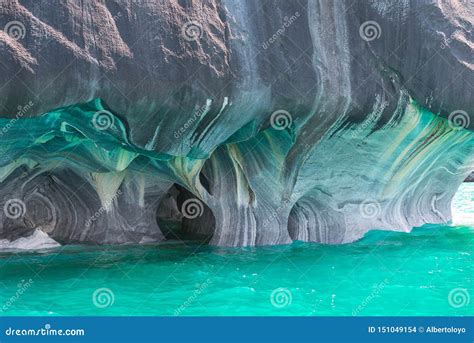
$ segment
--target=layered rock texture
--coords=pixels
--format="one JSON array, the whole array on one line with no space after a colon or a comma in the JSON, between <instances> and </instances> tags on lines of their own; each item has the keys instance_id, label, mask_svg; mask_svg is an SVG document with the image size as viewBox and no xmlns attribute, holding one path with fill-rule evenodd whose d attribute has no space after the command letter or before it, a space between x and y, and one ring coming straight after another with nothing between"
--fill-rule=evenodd
<instances>
[{"instance_id":1,"label":"layered rock texture","mask_svg":"<svg viewBox=\"0 0 474 343\"><path fill-rule=\"evenodd\" d=\"M466 178L465 182L474 182L474 172L473 172Z\"/></svg>"},{"instance_id":2,"label":"layered rock texture","mask_svg":"<svg viewBox=\"0 0 474 343\"><path fill-rule=\"evenodd\" d=\"M332 1L328 0L269 1L185 0L155 1L61 1L53 6L46 0L0 0L0 198L3 209L0 213L0 240L13 242L41 231L62 244L81 242L105 244L157 242L166 239L158 217L181 221L182 230L209 237L211 244L223 246L272 245L299 240L324 243L352 242L373 229L407 231L418 225L450 221L450 202L458 187L474 169L474 4L469 0Z\"/></svg>"}]
</instances>

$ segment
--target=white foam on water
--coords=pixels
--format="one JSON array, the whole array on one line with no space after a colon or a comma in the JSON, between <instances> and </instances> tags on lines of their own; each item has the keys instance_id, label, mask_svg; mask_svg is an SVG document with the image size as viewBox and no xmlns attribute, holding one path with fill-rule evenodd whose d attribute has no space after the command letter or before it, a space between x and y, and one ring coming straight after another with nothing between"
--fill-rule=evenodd
<instances>
[{"instance_id":1,"label":"white foam on water","mask_svg":"<svg viewBox=\"0 0 474 343\"><path fill-rule=\"evenodd\" d=\"M0 250L38 250L52 248L60 246L60 244L48 236L46 233L39 229L36 229L33 234L27 237L23 237L13 241L5 240L7 239L0 240Z\"/></svg>"}]
</instances>

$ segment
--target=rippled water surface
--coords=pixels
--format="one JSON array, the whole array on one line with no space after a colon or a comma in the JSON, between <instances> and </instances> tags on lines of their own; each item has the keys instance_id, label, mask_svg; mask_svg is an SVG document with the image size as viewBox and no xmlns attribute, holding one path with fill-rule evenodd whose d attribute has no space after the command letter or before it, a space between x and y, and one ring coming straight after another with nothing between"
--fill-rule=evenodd
<instances>
[{"instance_id":1,"label":"rippled water surface","mask_svg":"<svg viewBox=\"0 0 474 343\"><path fill-rule=\"evenodd\" d=\"M195 243L168 243L154 246L124 247L67 247L40 253L0 253L0 305L4 315L441 315L474 315L473 283L474 273L474 225L471 220L474 209L474 183L462 185L454 202L455 226L441 225L429 225L415 229L410 234L374 231L356 243L332 246L297 242L287 246L248 248L217 248Z\"/></svg>"}]
</instances>

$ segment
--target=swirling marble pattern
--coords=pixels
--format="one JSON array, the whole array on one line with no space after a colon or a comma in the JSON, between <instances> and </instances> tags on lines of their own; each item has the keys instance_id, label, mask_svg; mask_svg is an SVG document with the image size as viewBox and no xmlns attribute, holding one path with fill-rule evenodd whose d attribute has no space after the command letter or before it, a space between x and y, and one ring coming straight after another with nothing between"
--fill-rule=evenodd
<instances>
[{"instance_id":1,"label":"swirling marble pattern","mask_svg":"<svg viewBox=\"0 0 474 343\"><path fill-rule=\"evenodd\" d=\"M0 197L4 211L0 212L0 238L12 241L41 230L62 244L81 242L105 244L140 243L164 240L156 215L160 206L181 210L182 225L186 232L211 236L211 245L242 246L281 244L302 240L334 244L355 241L372 229L408 231L417 225L450 221L450 202L458 186L474 170L474 112L473 7L469 1L429 0L405 1L328 1L324 0L272 1L113 1L84 3L64 2L52 8L47 1L0 1L0 71L3 76L0 89ZM183 206L193 201L196 213L185 213ZM169 194L171 188L181 190L176 200ZM15 32L9 32L11 22L18 23Z\"/></svg>"}]
</instances>

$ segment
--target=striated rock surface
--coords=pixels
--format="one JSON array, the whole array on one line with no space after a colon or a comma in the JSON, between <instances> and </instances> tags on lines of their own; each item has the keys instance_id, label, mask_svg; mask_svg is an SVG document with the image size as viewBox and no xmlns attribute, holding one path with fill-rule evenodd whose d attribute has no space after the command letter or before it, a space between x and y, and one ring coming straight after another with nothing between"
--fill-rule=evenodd
<instances>
[{"instance_id":1,"label":"striated rock surface","mask_svg":"<svg viewBox=\"0 0 474 343\"><path fill-rule=\"evenodd\" d=\"M450 202L458 187L474 168L474 4L468 0L332 1L328 0L268 1L187 0L153 1L62 1L54 6L47 0L0 0L0 173L0 240L14 241L42 231L59 243L146 243L165 239L156 214L181 219L184 230L210 236L211 244L226 246L282 244L297 240L330 243L352 242L371 229L410 231L413 226L450 221Z\"/></svg>"},{"instance_id":2,"label":"striated rock surface","mask_svg":"<svg viewBox=\"0 0 474 343\"><path fill-rule=\"evenodd\" d=\"M474 182L474 172L473 172L466 178L465 182Z\"/></svg>"}]
</instances>

